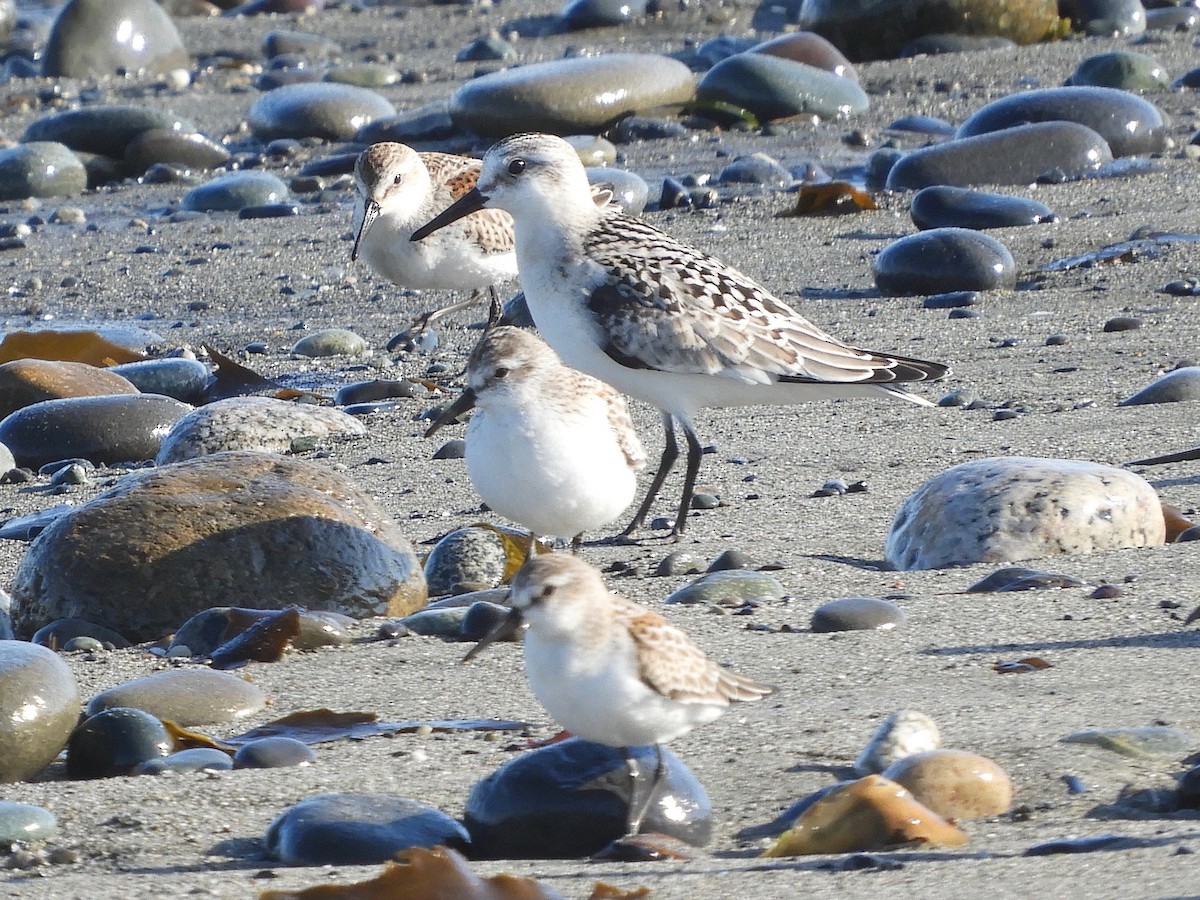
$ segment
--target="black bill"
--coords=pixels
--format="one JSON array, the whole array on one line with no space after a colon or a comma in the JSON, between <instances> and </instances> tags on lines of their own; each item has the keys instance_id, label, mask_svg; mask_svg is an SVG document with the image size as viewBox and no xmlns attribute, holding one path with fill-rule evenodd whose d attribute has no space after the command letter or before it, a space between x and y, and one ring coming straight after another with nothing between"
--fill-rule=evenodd
<instances>
[{"instance_id":1,"label":"black bill","mask_svg":"<svg viewBox=\"0 0 1200 900\"><path fill-rule=\"evenodd\" d=\"M366 199L364 205L364 211L363 220L356 235L351 255L351 260L356 261L358 257L360 245L368 230L380 213L380 205L374 200Z\"/></svg>"},{"instance_id":2,"label":"black bill","mask_svg":"<svg viewBox=\"0 0 1200 900\"><path fill-rule=\"evenodd\" d=\"M412 233L410 240L415 241L421 240L441 228L485 207L488 198L476 188L465 194L440 214Z\"/></svg>"},{"instance_id":3,"label":"black bill","mask_svg":"<svg viewBox=\"0 0 1200 900\"><path fill-rule=\"evenodd\" d=\"M438 417L429 427L423 435L427 438L433 436L440 428L455 421L461 415L474 408L476 400L476 393L469 387L464 389L457 399L441 413Z\"/></svg>"},{"instance_id":4,"label":"black bill","mask_svg":"<svg viewBox=\"0 0 1200 900\"><path fill-rule=\"evenodd\" d=\"M520 610L514 608L509 611L508 615L499 621L464 657L462 662L466 662L471 660L496 641L512 639L518 634L523 624L523 618Z\"/></svg>"}]
</instances>

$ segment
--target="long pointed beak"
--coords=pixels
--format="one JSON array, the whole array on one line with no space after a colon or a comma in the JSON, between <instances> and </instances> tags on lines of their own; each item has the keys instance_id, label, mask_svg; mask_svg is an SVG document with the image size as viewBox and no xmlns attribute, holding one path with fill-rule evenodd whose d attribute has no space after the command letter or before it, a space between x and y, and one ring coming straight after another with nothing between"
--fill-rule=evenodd
<instances>
[{"instance_id":1,"label":"long pointed beak","mask_svg":"<svg viewBox=\"0 0 1200 900\"><path fill-rule=\"evenodd\" d=\"M494 642L506 639L518 633L523 623L523 617L520 610L514 608L509 611L507 616L499 621L496 626L481 639L464 657L462 662L467 662L473 659Z\"/></svg>"},{"instance_id":2,"label":"long pointed beak","mask_svg":"<svg viewBox=\"0 0 1200 900\"><path fill-rule=\"evenodd\" d=\"M424 437L431 437L442 427L453 422L460 416L475 407L476 401L476 392L469 387L464 389L457 399L449 406L441 414L430 426L425 432Z\"/></svg>"},{"instance_id":3,"label":"long pointed beak","mask_svg":"<svg viewBox=\"0 0 1200 900\"><path fill-rule=\"evenodd\" d=\"M362 222L355 237L351 255L351 260L356 261L358 257L360 245L368 230L380 213L380 205L375 201L371 199L366 199L364 203L364 213Z\"/></svg>"},{"instance_id":4,"label":"long pointed beak","mask_svg":"<svg viewBox=\"0 0 1200 900\"><path fill-rule=\"evenodd\" d=\"M488 198L480 192L478 188L474 188L437 216L413 232L409 240L418 241L428 236L439 229L481 209L485 208Z\"/></svg>"}]
</instances>

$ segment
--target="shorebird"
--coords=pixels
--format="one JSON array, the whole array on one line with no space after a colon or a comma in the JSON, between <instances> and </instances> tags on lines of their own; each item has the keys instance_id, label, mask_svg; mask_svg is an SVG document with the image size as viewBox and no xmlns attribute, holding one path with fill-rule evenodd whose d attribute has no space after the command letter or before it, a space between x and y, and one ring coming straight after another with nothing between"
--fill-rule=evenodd
<instances>
[{"instance_id":1,"label":"shorebird","mask_svg":"<svg viewBox=\"0 0 1200 900\"><path fill-rule=\"evenodd\" d=\"M727 670L711 661L683 632L660 615L608 591L599 571L576 557L561 553L529 558L511 582L511 613L467 654L464 661L472 659L496 639L528 624L524 639L526 675L534 695L561 727L582 739L622 749L631 778L627 833L636 835L666 769L661 745L719 718L733 703L758 701L774 692L773 688ZM653 745L656 758L655 774L643 801L636 802L639 767L630 748Z\"/></svg>"},{"instance_id":2,"label":"shorebird","mask_svg":"<svg viewBox=\"0 0 1200 900\"><path fill-rule=\"evenodd\" d=\"M487 289L496 300L495 283L512 279L517 273L511 217L501 210L481 210L433 239L416 244L409 240L416 227L474 188L480 172L480 160L443 153L418 153L403 143L380 142L363 151L356 160L354 174L357 196L354 211L355 240L350 259L364 258L372 270L396 284L411 289L471 290L468 299L423 314L387 344L390 351L446 314L471 306Z\"/></svg>"},{"instance_id":3,"label":"shorebird","mask_svg":"<svg viewBox=\"0 0 1200 900\"><path fill-rule=\"evenodd\" d=\"M481 208L503 209L513 216L520 279L535 325L563 362L659 409L666 436L659 467L625 535L640 527L678 454L676 423L683 428L688 448L684 488L672 532L677 538L684 530L703 450L692 419L700 408L763 404L788 404L815 399L860 396L891 396L930 407L930 403L900 387L903 383L938 379L950 370L942 364L855 348L821 330L747 276L698 249L690 247L645 222L591 201L585 171L574 149L560 137L523 133L500 141L486 152L478 185L411 236L419 241Z\"/></svg>"},{"instance_id":4,"label":"shorebird","mask_svg":"<svg viewBox=\"0 0 1200 900\"><path fill-rule=\"evenodd\" d=\"M563 365L554 352L533 332L492 322L470 355L467 367L467 387L426 431L426 438L473 407L478 407L467 428L466 459L469 477L477 492L492 510L529 528L535 537L552 536L572 538L577 551L584 533L611 523L628 508L637 490L636 473L645 467L645 456L623 398L609 385Z\"/></svg>"}]
</instances>

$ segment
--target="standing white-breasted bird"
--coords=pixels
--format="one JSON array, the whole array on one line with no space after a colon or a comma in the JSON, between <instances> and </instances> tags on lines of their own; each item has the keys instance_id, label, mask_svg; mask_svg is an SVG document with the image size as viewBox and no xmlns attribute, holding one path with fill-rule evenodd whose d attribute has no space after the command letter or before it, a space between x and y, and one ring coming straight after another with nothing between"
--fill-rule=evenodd
<instances>
[{"instance_id":1,"label":"standing white-breasted bird","mask_svg":"<svg viewBox=\"0 0 1200 900\"><path fill-rule=\"evenodd\" d=\"M500 140L485 155L478 185L414 234L413 241L423 240L481 207L503 209L513 216L520 278L531 314L540 333L565 363L659 408L666 433L663 455L647 495L625 534L640 526L678 453L674 425L683 427L688 446L684 489L673 529L676 535L683 532L703 450L692 419L700 408L763 404L788 404L815 399L860 396L892 396L928 406L928 402L902 389L902 383L938 379L949 371L946 365L854 348L822 331L751 279L704 252L680 242L643 221L591 202L586 174L574 148L559 137L527 133Z\"/></svg>"},{"instance_id":2,"label":"standing white-breasted bird","mask_svg":"<svg viewBox=\"0 0 1200 900\"><path fill-rule=\"evenodd\" d=\"M389 349L449 313L472 305L486 288L495 297L494 284L515 278L517 271L511 217L501 210L480 210L430 240L414 244L409 238L418 226L474 188L480 172L480 160L443 153L419 153L402 143L380 142L363 151L356 161L354 174L357 196L354 211L355 240L351 255L352 261L362 255L372 270L400 286L415 289L471 290L469 299L424 314L388 344Z\"/></svg>"},{"instance_id":3,"label":"standing white-breasted bird","mask_svg":"<svg viewBox=\"0 0 1200 900\"><path fill-rule=\"evenodd\" d=\"M635 788L639 772L630 748L653 745L657 761L655 775L642 803L634 803L635 789L631 789L628 832L635 835L666 768L660 746L720 717L733 703L758 701L775 689L725 669L710 660L684 632L656 613L608 591L598 570L572 555L557 553L533 557L516 573L511 584L512 613L466 655L469 661L497 638L525 622L524 650L527 679L535 696L560 726L580 738L623 750Z\"/></svg>"},{"instance_id":4,"label":"standing white-breasted bird","mask_svg":"<svg viewBox=\"0 0 1200 900\"><path fill-rule=\"evenodd\" d=\"M466 435L466 462L472 485L492 510L530 529L535 535L573 538L576 549L583 533L612 523L628 508L636 492L636 473L645 467L645 455L622 397L610 386L562 364L556 354L534 333L510 326L489 327L468 358L466 390L426 431L427 437L475 406Z\"/></svg>"}]
</instances>

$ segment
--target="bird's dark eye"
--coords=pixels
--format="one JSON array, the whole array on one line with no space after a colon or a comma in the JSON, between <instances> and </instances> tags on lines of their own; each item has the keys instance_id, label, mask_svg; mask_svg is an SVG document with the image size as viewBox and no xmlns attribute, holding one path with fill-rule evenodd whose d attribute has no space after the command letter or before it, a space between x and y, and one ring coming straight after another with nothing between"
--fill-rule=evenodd
<instances>
[{"instance_id":1,"label":"bird's dark eye","mask_svg":"<svg viewBox=\"0 0 1200 900\"><path fill-rule=\"evenodd\" d=\"M505 377L509 374L509 369L503 367L499 367L494 370L493 377L496 379L501 379Z\"/></svg>"},{"instance_id":2,"label":"bird's dark eye","mask_svg":"<svg viewBox=\"0 0 1200 900\"><path fill-rule=\"evenodd\" d=\"M522 174L526 168L526 163L524 159L517 158L510 162L507 169L509 173L514 176Z\"/></svg>"},{"instance_id":3,"label":"bird's dark eye","mask_svg":"<svg viewBox=\"0 0 1200 900\"><path fill-rule=\"evenodd\" d=\"M395 185L400 185L403 180L403 174L398 174L394 176L393 183Z\"/></svg>"}]
</instances>

